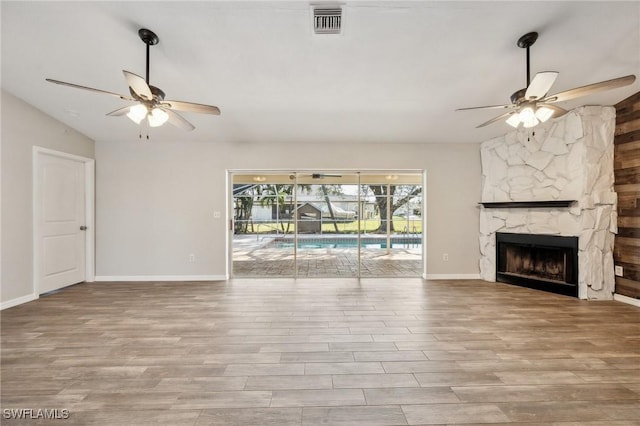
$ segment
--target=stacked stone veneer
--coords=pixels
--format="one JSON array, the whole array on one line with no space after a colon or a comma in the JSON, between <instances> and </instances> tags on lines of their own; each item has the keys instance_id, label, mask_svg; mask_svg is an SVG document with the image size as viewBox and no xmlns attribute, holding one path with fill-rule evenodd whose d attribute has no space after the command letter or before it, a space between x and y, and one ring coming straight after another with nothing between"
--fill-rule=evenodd
<instances>
[{"instance_id":1,"label":"stacked stone veneer","mask_svg":"<svg viewBox=\"0 0 640 426\"><path fill-rule=\"evenodd\" d=\"M482 202L569 200L577 201L569 208L480 208L480 267L482 279L496 281L495 232L501 232L571 236L579 236L579 297L585 299L612 299L615 285L613 258L614 237L617 232L616 204L617 198L614 188L613 145L615 118L615 108L590 106L575 109L563 116L531 129L521 129L481 144L482 178Z\"/></svg>"}]
</instances>

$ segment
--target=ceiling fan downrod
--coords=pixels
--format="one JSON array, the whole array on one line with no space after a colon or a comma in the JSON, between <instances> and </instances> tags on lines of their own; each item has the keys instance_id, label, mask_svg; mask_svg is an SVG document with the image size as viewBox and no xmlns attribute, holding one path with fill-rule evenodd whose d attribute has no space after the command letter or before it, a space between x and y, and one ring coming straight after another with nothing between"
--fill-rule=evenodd
<instances>
[{"instance_id":1,"label":"ceiling fan downrod","mask_svg":"<svg viewBox=\"0 0 640 426\"><path fill-rule=\"evenodd\" d=\"M155 45L159 43L159 39L157 35L152 31L146 28L142 28L137 32L140 38L146 45L146 82L149 86L150 76L149 78L150 70L150 46Z\"/></svg>"},{"instance_id":2,"label":"ceiling fan downrod","mask_svg":"<svg viewBox=\"0 0 640 426\"><path fill-rule=\"evenodd\" d=\"M538 37L538 32L531 32L526 34L519 38L517 42L517 46L521 47L526 49L526 86L527 88L530 84L530 46L534 44Z\"/></svg>"}]
</instances>

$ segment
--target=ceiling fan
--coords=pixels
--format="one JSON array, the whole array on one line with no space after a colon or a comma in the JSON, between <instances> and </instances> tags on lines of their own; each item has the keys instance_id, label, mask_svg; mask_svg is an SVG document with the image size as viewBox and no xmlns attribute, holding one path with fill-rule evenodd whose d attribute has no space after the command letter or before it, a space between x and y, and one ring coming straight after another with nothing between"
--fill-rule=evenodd
<instances>
[{"instance_id":1,"label":"ceiling fan","mask_svg":"<svg viewBox=\"0 0 640 426\"><path fill-rule=\"evenodd\" d=\"M123 70L124 75L129 87L130 96L123 95L103 90L47 78L46 81L57 84L114 96L126 101L135 102L135 104L120 108L107 114L111 116L119 116L126 115L137 124L142 124L145 119L149 126L157 127L167 122L183 130L190 131L196 127L175 111L192 112L219 115L220 111L218 107L196 103L172 100L165 100L165 93L159 88L149 84L149 56L150 46L158 44L159 38L153 31L143 28L138 31L139 38L146 44L146 79L129 71Z\"/></svg>"},{"instance_id":2,"label":"ceiling fan","mask_svg":"<svg viewBox=\"0 0 640 426\"><path fill-rule=\"evenodd\" d=\"M568 112L554 103L561 102L588 95L601 91L622 87L633 83L636 79L635 75L629 75L576 88L557 93L553 95L547 95L558 75L558 72L552 71L539 72L530 81L530 59L529 48L534 44L538 37L538 32L529 32L518 39L517 46L526 49L527 87L514 92L511 96L511 104L474 107L457 109L456 111L483 109L508 109L508 111L477 126L477 128L483 127L506 118L507 123L516 128L522 123L524 127L532 127L553 117L558 117Z\"/></svg>"},{"instance_id":3,"label":"ceiling fan","mask_svg":"<svg viewBox=\"0 0 640 426\"><path fill-rule=\"evenodd\" d=\"M327 177L331 177L340 178L342 177L342 175L336 174L318 173L314 173L310 175L312 179L323 179Z\"/></svg>"},{"instance_id":4,"label":"ceiling fan","mask_svg":"<svg viewBox=\"0 0 640 426\"><path fill-rule=\"evenodd\" d=\"M304 175L304 176L310 177L315 180L321 180L327 177L331 177L340 178L344 176L337 174L317 173L313 173L308 175ZM290 180L294 180L296 176L293 174L289 176Z\"/></svg>"}]
</instances>

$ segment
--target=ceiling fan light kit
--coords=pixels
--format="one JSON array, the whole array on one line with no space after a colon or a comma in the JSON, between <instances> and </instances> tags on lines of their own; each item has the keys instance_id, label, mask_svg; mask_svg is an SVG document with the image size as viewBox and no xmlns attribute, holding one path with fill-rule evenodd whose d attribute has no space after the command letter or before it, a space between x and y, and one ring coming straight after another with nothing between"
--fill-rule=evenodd
<instances>
[{"instance_id":1,"label":"ceiling fan light kit","mask_svg":"<svg viewBox=\"0 0 640 426\"><path fill-rule=\"evenodd\" d=\"M553 116L554 112L552 109L544 106L536 106L532 104L532 105L521 106L518 112L511 113L505 122L514 128L518 128L521 123L526 128L534 127L540 123L548 121Z\"/></svg>"},{"instance_id":2,"label":"ceiling fan light kit","mask_svg":"<svg viewBox=\"0 0 640 426\"><path fill-rule=\"evenodd\" d=\"M530 48L538 38L538 32L529 32L518 39L517 46L526 50L526 71L527 87L514 92L510 98L511 104L463 108L458 109L455 111L483 109L506 109L510 110L477 126L479 128L504 119L511 127L518 128L521 123L524 128L531 128L554 117L560 117L569 111L552 104L565 101L597 92L622 87L633 83L636 79L635 75L629 75L564 91L551 96L547 95L559 73L554 71L539 72L530 81Z\"/></svg>"},{"instance_id":3,"label":"ceiling fan light kit","mask_svg":"<svg viewBox=\"0 0 640 426\"><path fill-rule=\"evenodd\" d=\"M126 115L134 122L139 125L143 119L147 116L148 112L147 107L142 104L137 104L129 107L129 111Z\"/></svg>"},{"instance_id":4,"label":"ceiling fan light kit","mask_svg":"<svg viewBox=\"0 0 640 426\"><path fill-rule=\"evenodd\" d=\"M158 127L165 123L168 119L168 115L165 111L160 108L153 108L147 116L148 122L151 127Z\"/></svg>"},{"instance_id":5,"label":"ceiling fan light kit","mask_svg":"<svg viewBox=\"0 0 640 426\"><path fill-rule=\"evenodd\" d=\"M151 30L143 28L138 31L139 38L146 44L146 78L125 70L122 70L129 87L130 96L121 95L116 93L47 78L46 80L52 83L114 96L126 101L135 102L135 104L120 108L107 114L111 116L118 116L125 115L136 124L141 125L146 121L149 127L159 127L167 122L183 130L190 131L196 127L175 111L202 113L214 115L220 115L220 109L214 106L182 101L165 100L165 92L149 83L149 66L150 46L159 44L159 37Z\"/></svg>"}]
</instances>

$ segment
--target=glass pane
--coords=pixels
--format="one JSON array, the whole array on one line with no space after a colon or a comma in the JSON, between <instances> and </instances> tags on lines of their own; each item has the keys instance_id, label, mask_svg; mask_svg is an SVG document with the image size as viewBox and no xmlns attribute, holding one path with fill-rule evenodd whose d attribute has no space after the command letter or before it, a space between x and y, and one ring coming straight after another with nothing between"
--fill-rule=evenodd
<instances>
[{"instance_id":1,"label":"glass pane","mask_svg":"<svg viewBox=\"0 0 640 426\"><path fill-rule=\"evenodd\" d=\"M293 219L295 186L287 176L271 175L241 175L233 177L234 228L233 235L233 277L293 276L295 272L295 265L293 241L295 228Z\"/></svg>"},{"instance_id":2,"label":"glass pane","mask_svg":"<svg viewBox=\"0 0 640 426\"><path fill-rule=\"evenodd\" d=\"M361 187L362 212L361 261L361 277L378 276L392 277L397 276L412 277L421 276L423 271L422 246L422 187L420 174L405 175L363 175Z\"/></svg>"},{"instance_id":3,"label":"glass pane","mask_svg":"<svg viewBox=\"0 0 640 426\"><path fill-rule=\"evenodd\" d=\"M297 267L298 277L358 277L358 174L327 173L298 174L299 186L297 196L298 234Z\"/></svg>"}]
</instances>

